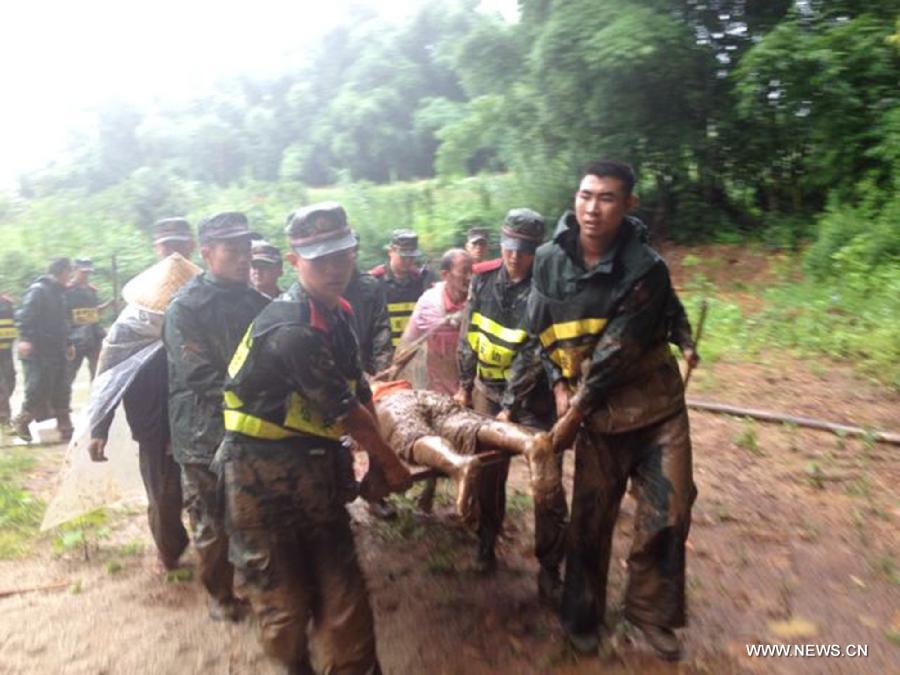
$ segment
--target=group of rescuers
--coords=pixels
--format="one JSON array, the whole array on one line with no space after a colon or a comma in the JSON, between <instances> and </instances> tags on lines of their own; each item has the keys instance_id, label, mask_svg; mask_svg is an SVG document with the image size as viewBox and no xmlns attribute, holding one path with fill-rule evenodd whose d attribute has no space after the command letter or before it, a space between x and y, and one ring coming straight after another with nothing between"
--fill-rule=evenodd
<instances>
[{"instance_id":1,"label":"group of rescuers","mask_svg":"<svg viewBox=\"0 0 900 675\"><path fill-rule=\"evenodd\" d=\"M417 237L411 230L394 230L386 263L364 274L356 268L358 240L341 205L323 202L298 209L287 217L288 262L297 279L285 293L276 285L284 263L277 247L254 238L244 214L229 211L204 220L197 229L205 270L179 289L165 311L163 349L125 393L126 414L140 448L141 470L148 490L151 528L163 565L174 569L189 540L180 519L183 499L213 619L239 620L249 604L258 619L263 647L289 672L312 673L307 629L317 643L316 669L331 673L380 673L371 608L346 509L350 445L366 451L370 468L359 490L374 506L411 486L411 476L375 407L368 377L391 372L393 352L416 340L427 342L429 386L437 402L478 418L544 433L560 466L565 449L575 449L574 480L570 515L562 491L535 513L535 552L540 564L538 595L558 610L566 636L579 653L597 653L604 620L612 536L628 480L637 505L624 612L660 658L676 660L682 650L675 629L685 624L685 546L695 492L683 382L669 343L676 345L691 366L698 362L689 324L662 258L649 246L646 227L629 213L637 204L633 169L616 161L598 161L584 168L573 200L546 244L544 217L528 208L511 209L500 227L501 259L485 260L490 232L485 227L469 230L466 249L451 249L440 259L439 282L420 262ZM28 389L22 415L36 417L30 395L44 385L44 369L64 357L67 334L32 329L30 303L62 303L67 271L57 264L29 290L16 318ZM496 566L495 545L503 525L509 454L482 466L473 488L478 506L476 569L489 574ZM172 217L154 226L157 256L192 256L195 241L186 220ZM94 460L104 460L105 428L96 428L89 447ZM68 395L50 401L62 427L68 428ZM413 451L402 455L406 462L445 466Z\"/></svg>"}]
</instances>

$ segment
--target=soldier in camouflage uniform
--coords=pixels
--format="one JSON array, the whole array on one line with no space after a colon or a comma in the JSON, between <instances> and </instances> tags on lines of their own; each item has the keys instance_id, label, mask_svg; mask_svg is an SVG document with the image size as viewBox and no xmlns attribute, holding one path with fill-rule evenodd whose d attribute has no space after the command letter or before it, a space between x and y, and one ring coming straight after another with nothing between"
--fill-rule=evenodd
<instances>
[{"instance_id":1,"label":"soldier in camouflage uniform","mask_svg":"<svg viewBox=\"0 0 900 675\"><path fill-rule=\"evenodd\" d=\"M18 340L17 350L23 367L25 383L25 397L21 411L12 421L15 434L30 442L31 436L28 426L30 422L56 417L58 430L63 440L70 440L73 430L70 415L70 389L67 378L66 362L73 357L73 350L68 338L69 325L64 293L72 271L70 258L57 258L50 264L47 274L40 277L28 288L15 315Z\"/></svg>"},{"instance_id":2,"label":"soldier in camouflage uniform","mask_svg":"<svg viewBox=\"0 0 900 675\"><path fill-rule=\"evenodd\" d=\"M9 402L15 388L15 371L12 353L13 344L17 334L14 319L14 307L12 299L0 293L0 432L5 432L9 425L11 414Z\"/></svg>"},{"instance_id":3,"label":"soldier in camouflage uniform","mask_svg":"<svg viewBox=\"0 0 900 675\"><path fill-rule=\"evenodd\" d=\"M68 364L68 379L71 386L83 361L87 359L91 381L95 375L100 351L105 332L99 323L100 314L110 303L100 304L96 288L89 282L90 274L95 270L92 261L86 258L75 258L74 263L75 273L73 283L65 290L65 300L69 312L70 328L69 340L75 349L75 356Z\"/></svg>"},{"instance_id":4,"label":"soldier in camouflage uniform","mask_svg":"<svg viewBox=\"0 0 900 675\"><path fill-rule=\"evenodd\" d=\"M217 477L208 467L224 434L221 405L222 391L228 363L246 328L268 301L249 286L251 234L244 213L224 212L203 221L199 227L200 249L208 270L190 281L179 291L166 310L163 338L168 359L169 413L173 456L180 465L184 503L189 515L194 545L198 552L200 577L210 595L210 614L215 619L238 619L241 612L232 590L233 570L227 558L227 539L216 493Z\"/></svg>"},{"instance_id":5,"label":"soldier in camouflage uniform","mask_svg":"<svg viewBox=\"0 0 900 675\"><path fill-rule=\"evenodd\" d=\"M554 429L554 445L558 452L575 443L576 463L561 618L571 642L581 652L596 652L599 642L598 632L605 613L608 570L613 532L621 500L629 478L638 503L632 547L628 560L629 578L625 600L625 616L640 629L661 658L678 659L681 645L673 629L685 625L685 545L696 491L692 477L691 447L682 380L667 343L673 332L672 288L666 265L624 214L637 203L632 191L635 179L630 167L614 162L597 162L586 169L575 197L575 210L562 215L554 239L537 250L527 315L528 332L538 339L560 418ZM513 380L520 376L518 362L514 365Z\"/></svg>"},{"instance_id":6,"label":"soldier in camouflage uniform","mask_svg":"<svg viewBox=\"0 0 900 675\"><path fill-rule=\"evenodd\" d=\"M261 313L246 332L229 365L224 397L226 437L216 457L216 465L224 479L227 526L230 538L229 556L236 568L236 585L241 595L249 599L259 622L262 642L267 653L292 673L312 672L307 639L308 624L312 621L322 673L380 673L376 655L373 617L341 491L343 476L341 437L346 433L366 449L384 481L376 492L384 496L388 489L405 490L410 484L409 474L382 438L359 359L349 303L341 297L354 269L356 242L341 205L323 202L295 211L287 229L292 251L286 257L297 272L298 283Z\"/></svg>"}]
</instances>

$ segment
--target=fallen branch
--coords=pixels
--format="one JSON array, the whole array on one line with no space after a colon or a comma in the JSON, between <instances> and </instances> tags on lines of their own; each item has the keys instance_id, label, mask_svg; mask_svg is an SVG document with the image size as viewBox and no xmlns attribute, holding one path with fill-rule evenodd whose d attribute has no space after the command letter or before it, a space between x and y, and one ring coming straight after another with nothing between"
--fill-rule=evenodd
<instances>
[{"instance_id":1,"label":"fallen branch","mask_svg":"<svg viewBox=\"0 0 900 675\"><path fill-rule=\"evenodd\" d=\"M48 590L56 590L69 587L72 583L68 581L57 581L53 583L28 587L0 590L0 598L10 597L27 593Z\"/></svg>"},{"instance_id":2,"label":"fallen branch","mask_svg":"<svg viewBox=\"0 0 900 675\"><path fill-rule=\"evenodd\" d=\"M856 426L830 422L814 418L788 415L772 411L752 408L748 408L702 400L687 398L687 406L693 409L742 417L747 417L767 422L783 423L826 431L840 435L852 436L869 438L878 442L900 445L900 433L867 429Z\"/></svg>"}]
</instances>

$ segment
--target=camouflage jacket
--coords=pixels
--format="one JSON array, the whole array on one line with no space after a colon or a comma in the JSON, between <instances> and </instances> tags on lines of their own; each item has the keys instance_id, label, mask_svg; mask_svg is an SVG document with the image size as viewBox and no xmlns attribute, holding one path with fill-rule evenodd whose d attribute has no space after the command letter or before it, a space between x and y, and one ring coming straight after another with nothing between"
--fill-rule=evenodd
<instances>
[{"instance_id":1,"label":"camouflage jacket","mask_svg":"<svg viewBox=\"0 0 900 675\"><path fill-rule=\"evenodd\" d=\"M571 402L590 417L591 428L610 433L648 426L684 406L681 377L667 344L671 331L671 300L673 292L667 267L629 219L624 221L610 250L591 270L583 266L579 240L579 228L573 212L563 214L553 239L538 249L534 265L532 290L529 296L526 323L529 334L538 341L549 382L565 381L578 392ZM526 358L513 364L512 387L527 376Z\"/></svg>"},{"instance_id":2,"label":"camouflage jacket","mask_svg":"<svg viewBox=\"0 0 900 675\"><path fill-rule=\"evenodd\" d=\"M166 310L163 337L168 359L169 377L169 414L174 458L181 463L209 464L224 433L222 414L222 396L227 367L233 353L250 323L269 301L247 285L224 281L204 272L187 283L176 295Z\"/></svg>"},{"instance_id":3,"label":"camouflage jacket","mask_svg":"<svg viewBox=\"0 0 900 675\"><path fill-rule=\"evenodd\" d=\"M69 325L67 309L64 298L64 287L51 275L41 275L25 292L21 304L15 314L15 319L19 339L33 344L35 358L48 357L58 358L64 356L68 343Z\"/></svg>"},{"instance_id":4,"label":"camouflage jacket","mask_svg":"<svg viewBox=\"0 0 900 675\"><path fill-rule=\"evenodd\" d=\"M394 350L391 338L390 323L386 305L386 299L383 286L376 278L369 274L356 271L343 295L353 308L353 324L357 335L363 369L371 375L383 370L390 365Z\"/></svg>"}]
</instances>

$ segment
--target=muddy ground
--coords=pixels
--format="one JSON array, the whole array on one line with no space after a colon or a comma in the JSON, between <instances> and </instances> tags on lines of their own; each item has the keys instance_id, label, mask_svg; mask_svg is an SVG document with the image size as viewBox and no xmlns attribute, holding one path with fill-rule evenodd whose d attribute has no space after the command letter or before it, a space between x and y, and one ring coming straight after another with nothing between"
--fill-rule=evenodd
<instances>
[{"instance_id":1,"label":"muddy ground","mask_svg":"<svg viewBox=\"0 0 900 675\"><path fill-rule=\"evenodd\" d=\"M712 673L900 673L900 552L898 546L900 459L898 448L806 430L691 412L695 473L699 491L689 543L688 575L689 627L683 631L686 657L678 666L658 663L621 620L619 610L634 505L626 497L610 573L610 636L602 658L576 658L565 646L554 614L537 603L535 584L537 566L531 555L532 521L524 462L516 459L509 483L509 515L498 574L485 579L471 572L472 535L453 518L450 485L442 485L434 516L418 515L410 498L396 501L401 515L392 523L374 522L357 503L352 508L360 553L369 582L376 617L379 653L386 673L587 673L591 672ZM0 561L0 591L60 581L60 588L0 598L0 673L274 673L257 644L254 624L222 625L207 619L204 596L195 579L165 579L156 569L152 543L140 509L112 515L108 537L96 541L86 561L80 548L54 553L54 536L42 537L25 558ZM896 430L900 424L900 397L855 375L847 366L781 359L766 365L725 361L703 367L690 387L695 396ZM864 645L869 655L855 658L749 658L745 646L754 643ZM40 460L28 483L39 497L47 499L63 454L61 446L36 447ZM567 486L571 480L571 458L567 459Z\"/></svg>"}]
</instances>

